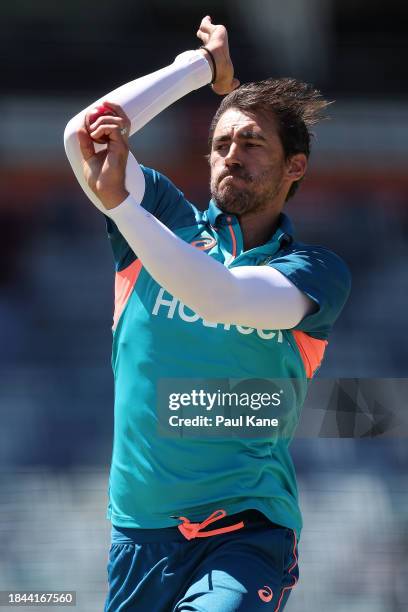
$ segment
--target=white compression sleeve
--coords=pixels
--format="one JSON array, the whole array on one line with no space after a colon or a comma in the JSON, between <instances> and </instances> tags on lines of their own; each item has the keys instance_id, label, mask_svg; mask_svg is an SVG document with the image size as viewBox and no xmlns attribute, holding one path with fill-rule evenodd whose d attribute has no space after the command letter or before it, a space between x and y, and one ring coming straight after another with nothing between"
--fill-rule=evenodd
<instances>
[{"instance_id":1,"label":"white compression sleeve","mask_svg":"<svg viewBox=\"0 0 408 612\"><path fill-rule=\"evenodd\" d=\"M170 66L122 86L91 104L72 119L67 125L64 136L66 153L79 183L92 202L106 215L114 220L122 234L148 271L158 283L208 321L246 325L263 329L287 329L297 324L311 308L311 301L282 274L272 268L243 267L230 270L177 237L168 228L138 205L143 197L145 186L144 176L134 156L129 152L126 171L126 189L131 195L115 209L107 210L85 182L82 171L82 159L76 132L83 123L86 112L106 99L120 104L131 121L131 135L168 106L191 91L209 83L212 77L211 67L202 54L196 51L188 51L179 55ZM96 151L104 149L106 145L95 144ZM207 279L204 286L201 282L203 278Z\"/></svg>"},{"instance_id":2,"label":"white compression sleeve","mask_svg":"<svg viewBox=\"0 0 408 612\"><path fill-rule=\"evenodd\" d=\"M129 195L122 203L105 213L113 220L132 249L142 261L143 265L153 278L170 293L180 300L207 321L211 322L235 324L263 329L290 329L302 320L315 307L315 303L302 292L280 272L268 266L247 266L228 269L211 257L180 239L156 218L144 209Z\"/></svg>"},{"instance_id":3,"label":"white compression sleeve","mask_svg":"<svg viewBox=\"0 0 408 612\"><path fill-rule=\"evenodd\" d=\"M77 129L83 125L86 113L105 99L121 105L131 122L130 135L134 134L160 112L185 95L211 82L212 76L212 69L203 54L196 50L190 50L179 54L171 65L125 84L92 103L69 121L64 131L64 143L67 156L77 179L85 193L97 208L106 214L106 210L102 203L87 185L82 170L82 158L77 137ZM145 187L144 175L133 154L129 152L126 170L125 184L127 190L139 203L143 198ZM97 152L106 148L105 144L94 143Z\"/></svg>"}]
</instances>

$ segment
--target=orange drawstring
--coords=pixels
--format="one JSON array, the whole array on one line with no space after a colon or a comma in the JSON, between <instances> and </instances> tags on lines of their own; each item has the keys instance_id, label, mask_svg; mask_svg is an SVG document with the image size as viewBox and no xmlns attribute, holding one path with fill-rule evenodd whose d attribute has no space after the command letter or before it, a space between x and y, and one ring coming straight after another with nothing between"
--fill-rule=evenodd
<instances>
[{"instance_id":1,"label":"orange drawstring","mask_svg":"<svg viewBox=\"0 0 408 612\"><path fill-rule=\"evenodd\" d=\"M198 537L207 537L218 534L229 532L244 527L244 522L242 521L234 525L224 527L210 531L204 532L199 531L211 523L225 517L227 513L225 510L220 509L215 511L206 519L200 523L191 523L189 519L185 517L175 517L184 520L182 524L178 525L178 528L184 537L189 540Z\"/></svg>"}]
</instances>

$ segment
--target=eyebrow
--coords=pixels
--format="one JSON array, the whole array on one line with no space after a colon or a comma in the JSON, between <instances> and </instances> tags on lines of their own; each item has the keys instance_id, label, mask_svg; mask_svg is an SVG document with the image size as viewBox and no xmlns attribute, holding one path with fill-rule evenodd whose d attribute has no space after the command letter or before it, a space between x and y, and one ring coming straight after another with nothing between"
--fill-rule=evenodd
<instances>
[{"instance_id":1,"label":"eyebrow","mask_svg":"<svg viewBox=\"0 0 408 612\"><path fill-rule=\"evenodd\" d=\"M255 132L251 130L246 130L239 133L237 134L238 138L243 139L252 139L261 140L266 142L266 139L261 133ZM217 144L217 143L229 141L232 138L228 135L222 135L224 136L219 136L213 139L213 144Z\"/></svg>"}]
</instances>

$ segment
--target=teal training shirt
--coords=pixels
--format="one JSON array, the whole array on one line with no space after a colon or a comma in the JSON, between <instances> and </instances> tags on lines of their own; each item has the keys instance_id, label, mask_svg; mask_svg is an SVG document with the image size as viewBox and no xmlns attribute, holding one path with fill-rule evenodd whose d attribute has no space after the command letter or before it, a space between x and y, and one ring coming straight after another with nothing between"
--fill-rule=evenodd
<instances>
[{"instance_id":1,"label":"teal training shirt","mask_svg":"<svg viewBox=\"0 0 408 612\"><path fill-rule=\"evenodd\" d=\"M244 252L242 235L238 219L233 215L225 214L211 201L207 210L201 213L164 175L142 165L146 183L142 205L181 238L228 267L255 265L268 265L277 269L317 303L317 311L305 317L295 328L288 330L265 330L206 322L160 286L147 272L118 230L113 221L105 217L116 266L112 362L115 385L114 438L109 485L108 517L115 526L135 528L162 528L180 524L174 516L185 516L194 522L202 521L220 507L230 514L253 508L263 512L271 521L295 530L299 538L302 525L294 467L288 450L307 391L308 382L319 368L330 331L349 295L351 282L348 267L338 256L323 246L311 246L295 241L290 219L281 212L277 230L267 243ZM290 417L285 435L275 439L263 438L175 439L157 435L157 383L161 378L224 379L290 379Z\"/></svg>"}]
</instances>

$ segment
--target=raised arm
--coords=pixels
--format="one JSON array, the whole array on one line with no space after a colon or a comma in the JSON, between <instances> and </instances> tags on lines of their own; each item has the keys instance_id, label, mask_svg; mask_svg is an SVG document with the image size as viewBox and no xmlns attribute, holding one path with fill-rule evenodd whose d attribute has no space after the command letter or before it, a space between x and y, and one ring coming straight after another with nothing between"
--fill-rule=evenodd
<instances>
[{"instance_id":1,"label":"raised arm","mask_svg":"<svg viewBox=\"0 0 408 612\"><path fill-rule=\"evenodd\" d=\"M310 299L278 271L268 267L256 268L248 267L229 270L220 263L179 238L157 219L140 206L140 198L135 198L124 179L128 155L128 146L126 132L132 121L121 106L109 100L110 105L116 116L101 116L91 127L91 137L83 126L77 132L82 159L82 172L88 188L103 202L105 214L113 219L119 230L153 278L173 295L189 306L205 319L222 323L231 323L266 329L286 329L294 326L315 307ZM216 59L217 79L228 82L231 89L237 84L225 58L229 58L226 30L223 26L214 26L207 20L202 20L200 37L210 49ZM93 139L99 139L104 136L109 136L107 151L97 153Z\"/></svg>"},{"instance_id":2,"label":"raised arm","mask_svg":"<svg viewBox=\"0 0 408 612\"><path fill-rule=\"evenodd\" d=\"M121 106L130 123L126 122L130 136L140 129L163 110L185 95L211 82L213 77L213 71L211 57L203 48L184 52L177 56L171 65L125 84L92 103L71 119L67 125L64 134L64 141L66 153L75 175L84 191L95 206L105 213L105 208L98 194L90 188L84 176L82 165L82 158L77 133L84 128L86 114L94 107L106 101ZM217 94L226 94L240 84L233 77L233 68L225 42L226 32L220 46L219 38L223 36L222 28L211 42L210 46L217 63L217 78L212 87ZM125 185L127 190L139 203L143 196L145 187L143 174L133 154L129 152L125 173ZM103 126L116 124L119 130L124 127L123 120L110 117L102 117L94 124L94 129L99 130L98 134L103 133ZM197 33L198 38L206 45L209 39L206 26L211 20L205 16ZM95 154L106 152L110 145L95 144Z\"/></svg>"},{"instance_id":3,"label":"raised arm","mask_svg":"<svg viewBox=\"0 0 408 612\"><path fill-rule=\"evenodd\" d=\"M67 156L75 175L83 190L96 207L105 213L105 209L97 194L90 189L84 177L82 169L82 159L77 134L79 130L84 128L86 114L95 106L106 100L121 106L129 119L129 136L139 130L155 116L178 99L195 89L209 83L212 78L211 67L201 51L187 51L178 56L172 64L153 73L130 82L116 89L100 99L94 102L71 119L65 128L64 137L64 143ZM142 200L145 187L143 173L131 151L127 159L125 185L127 189L138 202ZM102 153L107 150L108 145L94 143L96 153Z\"/></svg>"}]
</instances>

